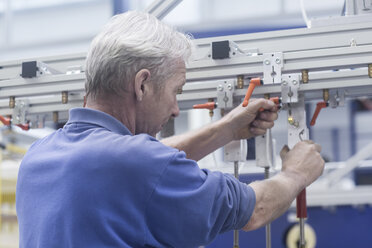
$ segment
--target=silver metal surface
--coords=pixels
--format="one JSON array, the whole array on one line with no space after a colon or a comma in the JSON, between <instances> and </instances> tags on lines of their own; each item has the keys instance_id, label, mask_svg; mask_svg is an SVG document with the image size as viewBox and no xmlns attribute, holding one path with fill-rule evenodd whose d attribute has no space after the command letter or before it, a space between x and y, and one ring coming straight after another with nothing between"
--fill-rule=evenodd
<instances>
[{"instance_id":1,"label":"silver metal surface","mask_svg":"<svg viewBox=\"0 0 372 248\"><path fill-rule=\"evenodd\" d=\"M145 10L145 12L147 12L155 16L159 19L162 19L171 11L180 3L183 1L181 0L154 0Z\"/></svg>"},{"instance_id":2,"label":"silver metal surface","mask_svg":"<svg viewBox=\"0 0 372 248\"><path fill-rule=\"evenodd\" d=\"M294 145L298 143L300 141L307 140L308 138L308 129L306 125L306 117L305 110L304 97L300 92L299 94L298 103L292 103L288 104L288 110L287 108L288 115L288 120L290 119L289 118L293 118L293 123L289 123L291 122L289 120L287 124L288 134L288 146L291 150L292 149Z\"/></svg>"},{"instance_id":3,"label":"silver metal surface","mask_svg":"<svg viewBox=\"0 0 372 248\"><path fill-rule=\"evenodd\" d=\"M233 95L235 90L236 80L227 80L218 82L216 90L217 92L217 100L218 108L222 108L228 110L232 109L234 107L233 102Z\"/></svg>"},{"instance_id":4,"label":"silver metal surface","mask_svg":"<svg viewBox=\"0 0 372 248\"><path fill-rule=\"evenodd\" d=\"M300 218L299 220L300 234L299 246L300 248L304 248L306 247L305 232L305 222L304 218Z\"/></svg>"}]
</instances>

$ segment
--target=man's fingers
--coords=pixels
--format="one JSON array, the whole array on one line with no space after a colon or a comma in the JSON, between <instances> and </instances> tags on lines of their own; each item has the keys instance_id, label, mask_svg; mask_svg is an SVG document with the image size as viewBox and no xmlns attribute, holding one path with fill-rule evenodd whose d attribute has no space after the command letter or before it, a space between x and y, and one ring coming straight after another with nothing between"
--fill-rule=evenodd
<instances>
[{"instance_id":1,"label":"man's fingers","mask_svg":"<svg viewBox=\"0 0 372 248\"><path fill-rule=\"evenodd\" d=\"M256 127L262 129L269 129L273 127L274 126L274 122L272 121L256 120L254 121L253 121L251 125L252 127Z\"/></svg>"},{"instance_id":2,"label":"man's fingers","mask_svg":"<svg viewBox=\"0 0 372 248\"><path fill-rule=\"evenodd\" d=\"M314 141L310 140L305 140L304 142L309 144L314 145L314 146L317 152L318 151L320 153L322 148L321 147L320 145L315 143Z\"/></svg>"},{"instance_id":3,"label":"man's fingers","mask_svg":"<svg viewBox=\"0 0 372 248\"><path fill-rule=\"evenodd\" d=\"M288 146L286 145L285 144L280 152L280 156L282 160L283 160L286 155L290 150Z\"/></svg>"},{"instance_id":4,"label":"man's fingers","mask_svg":"<svg viewBox=\"0 0 372 248\"><path fill-rule=\"evenodd\" d=\"M263 108L268 110L275 109L276 105L272 101L261 98L259 99L251 99L249 102L248 107L255 112L259 111L259 109Z\"/></svg>"},{"instance_id":5,"label":"man's fingers","mask_svg":"<svg viewBox=\"0 0 372 248\"><path fill-rule=\"evenodd\" d=\"M278 116L278 113L277 112L265 111L260 113L259 112L258 119L269 121L273 121L277 120Z\"/></svg>"}]
</instances>

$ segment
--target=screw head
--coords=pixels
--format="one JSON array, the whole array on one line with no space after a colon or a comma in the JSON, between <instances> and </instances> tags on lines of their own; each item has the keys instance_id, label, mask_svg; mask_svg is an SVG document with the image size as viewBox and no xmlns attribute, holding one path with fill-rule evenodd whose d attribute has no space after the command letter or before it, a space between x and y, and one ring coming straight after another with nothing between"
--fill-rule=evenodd
<instances>
[{"instance_id":1,"label":"screw head","mask_svg":"<svg viewBox=\"0 0 372 248\"><path fill-rule=\"evenodd\" d=\"M228 84L227 87L229 90L232 90L232 85L230 84Z\"/></svg>"},{"instance_id":2,"label":"screw head","mask_svg":"<svg viewBox=\"0 0 372 248\"><path fill-rule=\"evenodd\" d=\"M270 65L270 61L267 59L265 60L264 61L265 66L266 65Z\"/></svg>"},{"instance_id":3,"label":"screw head","mask_svg":"<svg viewBox=\"0 0 372 248\"><path fill-rule=\"evenodd\" d=\"M297 85L298 82L295 80L292 81L293 85Z\"/></svg>"},{"instance_id":4,"label":"screw head","mask_svg":"<svg viewBox=\"0 0 372 248\"><path fill-rule=\"evenodd\" d=\"M219 90L217 91L222 91L223 89L222 85L218 85L217 89Z\"/></svg>"},{"instance_id":5,"label":"screw head","mask_svg":"<svg viewBox=\"0 0 372 248\"><path fill-rule=\"evenodd\" d=\"M275 64L280 64L281 63L281 59L280 58L276 58L275 62L277 63Z\"/></svg>"},{"instance_id":6,"label":"screw head","mask_svg":"<svg viewBox=\"0 0 372 248\"><path fill-rule=\"evenodd\" d=\"M287 81L283 81L282 83L285 87L286 85L287 87L288 83Z\"/></svg>"}]
</instances>

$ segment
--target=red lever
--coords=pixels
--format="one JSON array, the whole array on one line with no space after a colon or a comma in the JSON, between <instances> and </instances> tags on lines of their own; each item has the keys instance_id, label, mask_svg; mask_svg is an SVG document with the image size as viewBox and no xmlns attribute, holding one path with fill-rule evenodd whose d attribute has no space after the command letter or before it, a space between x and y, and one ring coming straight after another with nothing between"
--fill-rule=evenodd
<instances>
[{"instance_id":1,"label":"red lever","mask_svg":"<svg viewBox=\"0 0 372 248\"><path fill-rule=\"evenodd\" d=\"M16 124L16 126L20 127L22 130L27 131L30 129L30 125L28 123L26 124L22 125L24 124Z\"/></svg>"},{"instance_id":2,"label":"red lever","mask_svg":"<svg viewBox=\"0 0 372 248\"><path fill-rule=\"evenodd\" d=\"M299 194L296 199L296 203L297 217L300 218L307 218L306 198L306 188L305 187Z\"/></svg>"},{"instance_id":3,"label":"red lever","mask_svg":"<svg viewBox=\"0 0 372 248\"><path fill-rule=\"evenodd\" d=\"M0 115L0 120L4 125L9 126L11 125L11 119L9 118L4 117ZM29 123L25 124L17 124L15 125L19 127L23 130L27 131L31 128L30 127Z\"/></svg>"},{"instance_id":4,"label":"red lever","mask_svg":"<svg viewBox=\"0 0 372 248\"><path fill-rule=\"evenodd\" d=\"M319 114L321 109L324 108L326 108L328 105L328 103L324 101L320 102L318 102L316 108L316 109L310 123L310 126L314 126L316 122L316 120Z\"/></svg>"},{"instance_id":5,"label":"red lever","mask_svg":"<svg viewBox=\"0 0 372 248\"><path fill-rule=\"evenodd\" d=\"M246 94L243 102L243 107L246 107L248 104L250 98L252 94L255 87L260 85L262 84L262 80L259 78L252 78L250 81L250 83Z\"/></svg>"},{"instance_id":6,"label":"red lever","mask_svg":"<svg viewBox=\"0 0 372 248\"><path fill-rule=\"evenodd\" d=\"M7 126L11 125L11 121L10 118L6 118L0 115L0 120L3 124Z\"/></svg>"},{"instance_id":7,"label":"red lever","mask_svg":"<svg viewBox=\"0 0 372 248\"><path fill-rule=\"evenodd\" d=\"M195 109L207 109L212 110L216 108L217 106L218 105L214 102L208 102L203 104L199 104L193 105L194 110Z\"/></svg>"}]
</instances>

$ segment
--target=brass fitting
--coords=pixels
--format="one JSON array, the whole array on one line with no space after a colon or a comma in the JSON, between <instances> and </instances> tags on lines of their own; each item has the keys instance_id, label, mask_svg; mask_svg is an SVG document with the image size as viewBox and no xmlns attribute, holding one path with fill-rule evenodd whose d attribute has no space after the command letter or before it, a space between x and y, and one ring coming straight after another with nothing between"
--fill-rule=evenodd
<instances>
[{"instance_id":1,"label":"brass fitting","mask_svg":"<svg viewBox=\"0 0 372 248\"><path fill-rule=\"evenodd\" d=\"M13 109L14 107L15 109L15 97L14 96L10 96L9 99L9 108Z\"/></svg>"},{"instance_id":2,"label":"brass fitting","mask_svg":"<svg viewBox=\"0 0 372 248\"><path fill-rule=\"evenodd\" d=\"M303 70L301 71L302 75L302 81L304 84L308 83L309 79L308 72L308 70Z\"/></svg>"},{"instance_id":3,"label":"brass fitting","mask_svg":"<svg viewBox=\"0 0 372 248\"><path fill-rule=\"evenodd\" d=\"M371 79L372 77L372 64L369 64L368 67L368 74Z\"/></svg>"},{"instance_id":4,"label":"brass fitting","mask_svg":"<svg viewBox=\"0 0 372 248\"><path fill-rule=\"evenodd\" d=\"M53 121L54 123L58 123L59 117L58 113L59 112L55 111L53 113Z\"/></svg>"},{"instance_id":5,"label":"brass fitting","mask_svg":"<svg viewBox=\"0 0 372 248\"><path fill-rule=\"evenodd\" d=\"M296 121L295 120L293 117L294 116L289 115L291 116L288 116L288 123L293 126L296 127L300 126L298 125L300 124Z\"/></svg>"},{"instance_id":6,"label":"brass fitting","mask_svg":"<svg viewBox=\"0 0 372 248\"><path fill-rule=\"evenodd\" d=\"M244 77L243 75L239 75L238 77L237 75L237 88L239 89L243 89L244 85Z\"/></svg>"},{"instance_id":7,"label":"brass fitting","mask_svg":"<svg viewBox=\"0 0 372 248\"><path fill-rule=\"evenodd\" d=\"M209 112L209 116L212 118L214 114L214 110L212 109L210 109ZM208 101L209 102L214 102L214 99L213 98L209 98Z\"/></svg>"},{"instance_id":8,"label":"brass fitting","mask_svg":"<svg viewBox=\"0 0 372 248\"><path fill-rule=\"evenodd\" d=\"M67 104L68 102L68 92L67 91L63 91L62 94L62 104Z\"/></svg>"},{"instance_id":9,"label":"brass fitting","mask_svg":"<svg viewBox=\"0 0 372 248\"><path fill-rule=\"evenodd\" d=\"M326 102L330 101L329 100L329 90L328 89L324 89L323 92L323 100Z\"/></svg>"}]
</instances>

